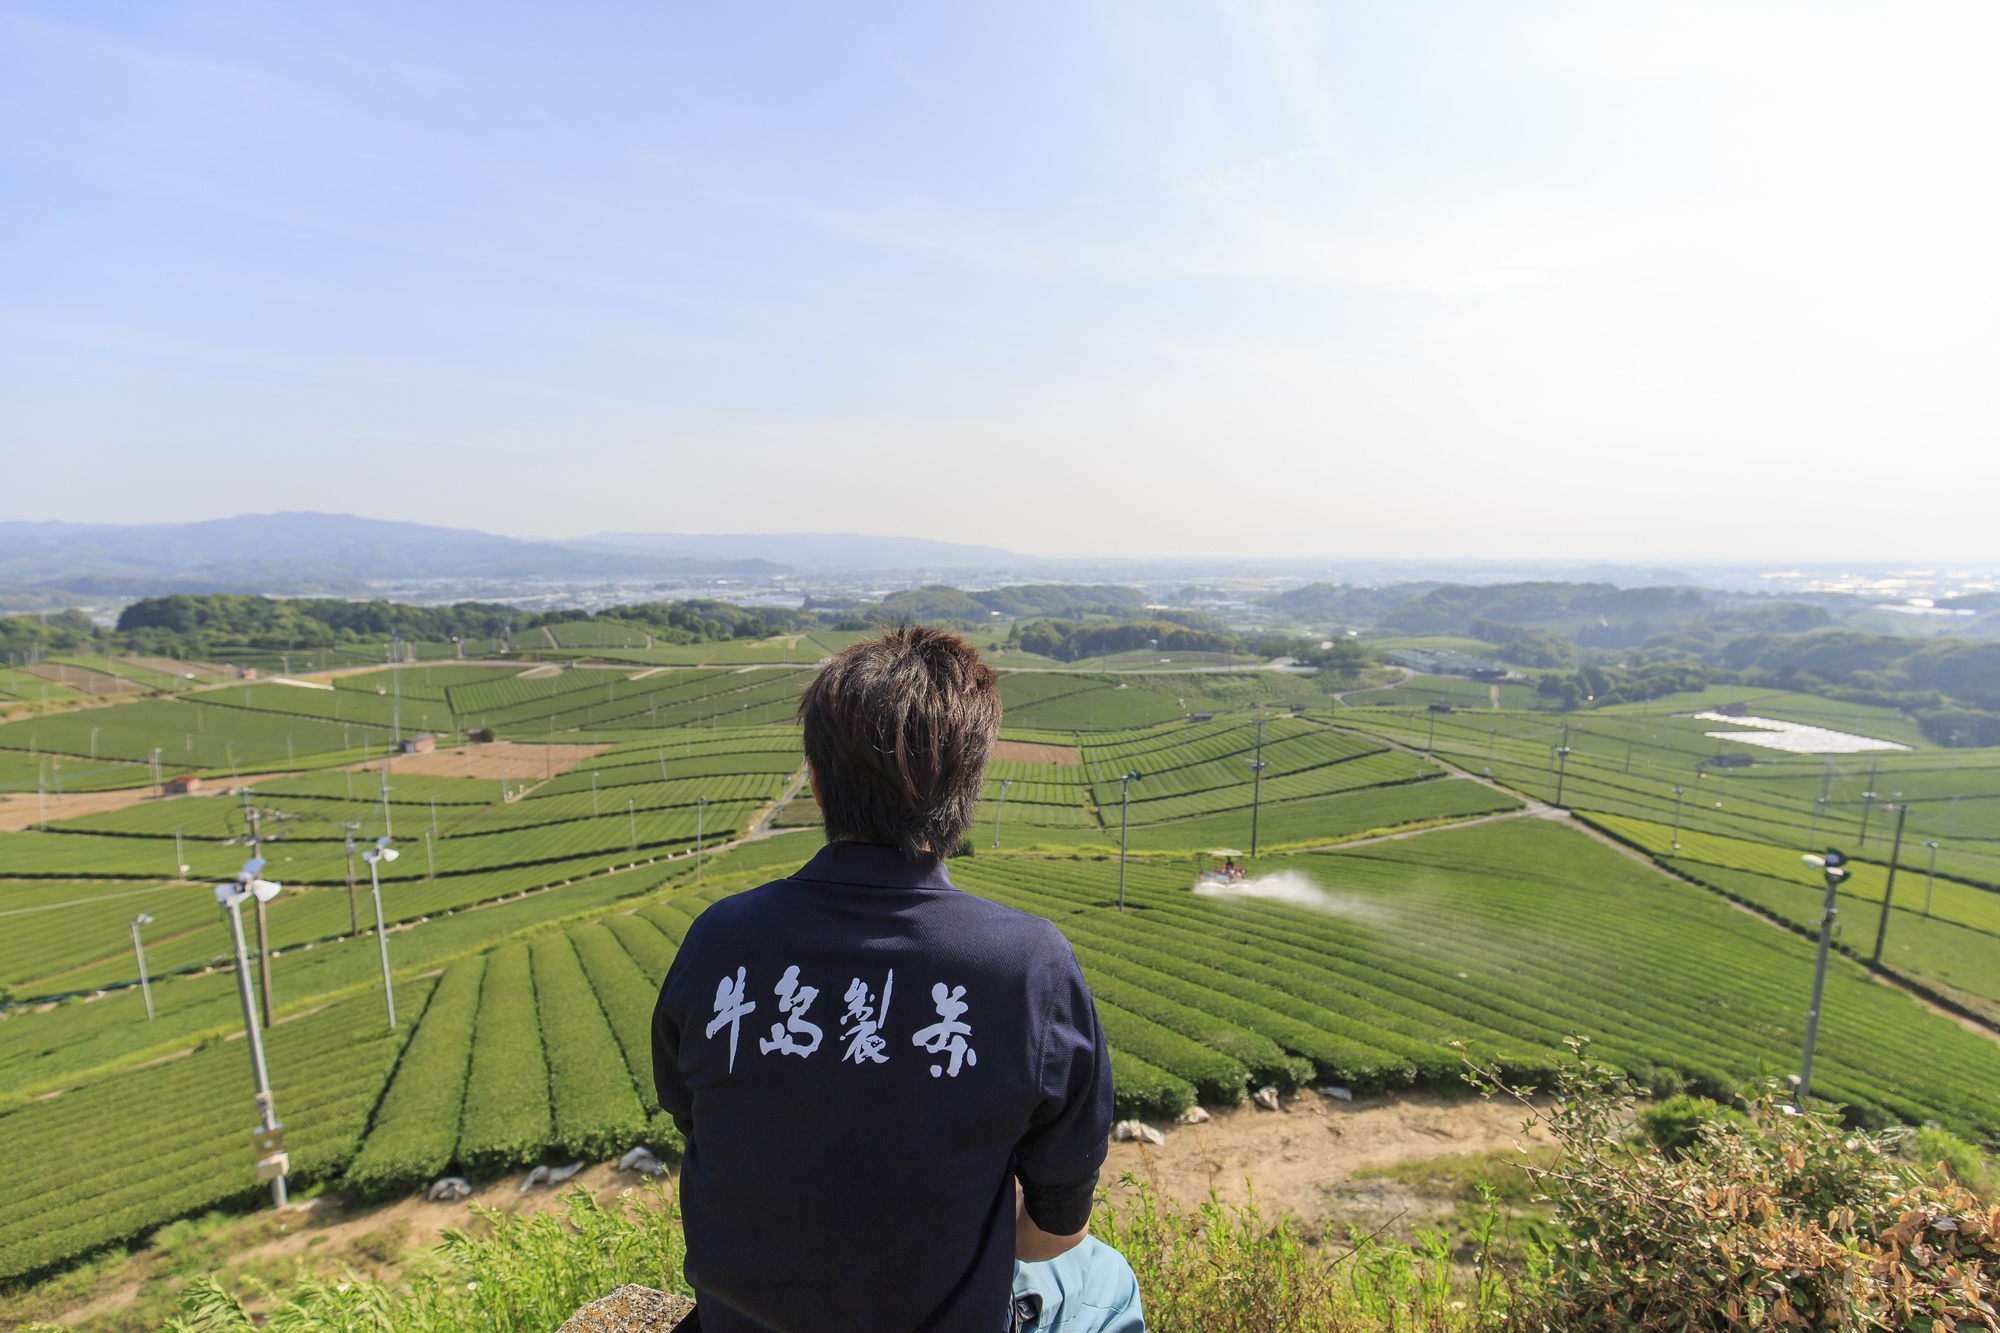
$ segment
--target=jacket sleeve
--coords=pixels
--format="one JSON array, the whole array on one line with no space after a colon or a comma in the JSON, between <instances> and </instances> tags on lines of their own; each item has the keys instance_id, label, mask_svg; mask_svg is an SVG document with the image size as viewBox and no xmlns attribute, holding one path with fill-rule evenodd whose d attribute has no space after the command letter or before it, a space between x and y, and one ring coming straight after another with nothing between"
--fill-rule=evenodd
<instances>
[{"instance_id":1,"label":"jacket sleeve","mask_svg":"<svg viewBox=\"0 0 2000 1333\"><path fill-rule=\"evenodd\" d=\"M692 1099L679 1058L682 1033L677 995L681 955L677 955L662 986L653 1017L651 1042L655 1088L659 1104L672 1118L684 1139L691 1141L693 1136Z\"/></svg>"}]
</instances>

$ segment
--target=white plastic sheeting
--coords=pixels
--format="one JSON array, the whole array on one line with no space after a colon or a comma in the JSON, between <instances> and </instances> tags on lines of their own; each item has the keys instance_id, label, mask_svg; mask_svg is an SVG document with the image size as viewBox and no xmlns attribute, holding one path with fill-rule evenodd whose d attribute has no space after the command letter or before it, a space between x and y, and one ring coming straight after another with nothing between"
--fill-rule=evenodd
<instances>
[{"instance_id":1,"label":"white plastic sheeting","mask_svg":"<svg viewBox=\"0 0 2000 1333\"><path fill-rule=\"evenodd\" d=\"M1899 743L1797 723L1753 716L1731 716L1715 712L1703 712L1692 715L1699 720L1727 723L1750 730L1704 733L1709 737L1798 754L1846 754L1876 751L1907 751L1910 747Z\"/></svg>"}]
</instances>

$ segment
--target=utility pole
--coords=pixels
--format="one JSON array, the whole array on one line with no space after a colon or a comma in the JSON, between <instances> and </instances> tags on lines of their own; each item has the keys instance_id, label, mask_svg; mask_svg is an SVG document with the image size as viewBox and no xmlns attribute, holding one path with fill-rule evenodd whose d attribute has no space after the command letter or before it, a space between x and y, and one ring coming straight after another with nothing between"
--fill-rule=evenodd
<instances>
[{"instance_id":1,"label":"utility pole","mask_svg":"<svg viewBox=\"0 0 2000 1333\"><path fill-rule=\"evenodd\" d=\"M1880 965L1885 943L1886 931L1893 894L1904 824L1908 809L1907 803L1898 803L1896 825L1872 960L1874 964Z\"/></svg>"},{"instance_id":2,"label":"utility pole","mask_svg":"<svg viewBox=\"0 0 2000 1333\"><path fill-rule=\"evenodd\" d=\"M697 835L696 846L697 868L697 882L701 882L703 874L703 820L705 812L705 807L709 800L704 796L697 796Z\"/></svg>"},{"instance_id":3,"label":"utility pole","mask_svg":"<svg viewBox=\"0 0 2000 1333\"><path fill-rule=\"evenodd\" d=\"M246 896L261 904L281 891L281 885L258 878L264 860L254 857L245 862L235 881L215 887L217 902L226 909L230 921L240 1004L243 1012L260 1128L253 1135L253 1144L260 1155L257 1161L258 1178L271 1181L273 1208L284 1208L287 1196L285 1176L289 1168L288 1154L283 1150L281 1124L277 1121L268 1079L260 1026L268 1023L268 1014L260 1024L249 981L247 954L240 909Z\"/></svg>"},{"instance_id":4,"label":"utility pole","mask_svg":"<svg viewBox=\"0 0 2000 1333\"><path fill-rule=\"evenodd\" d=\"M1562 795L1566 772L1567 756L1571 751L1567 743L1569 725L1566 719L1563 724L1562 742L1556 752L1558 763L1554 804L1559 807L1562 805Z\"/></svg>"},{"instance_id":5,"label":"utility pole","mask_svg":"<svg viewBox=\"0 0 2000 1333\"><path fill-rule=\"evenodd\" d=\"M1677 857L1680 849L1679 831L1681 818L1682 800L1685 789L1679 785L1675 785L1672 789L1676 799L1674 826L1671 845L1672 853Z\"/></svg>"},{"instance_id":6,"label":"utility pole","mask_svg":"<svg viewBox=\"0 0 2000 1333\"><path fill-rule=\"evenodd\" d=\"M382 979L389 1027L394 1030L396 1022L386 945L386 933L380 896L379 865L385 861L392 862L400 855L396 850L388 847L389 838L385 836L377 839L373 849L362 855L369 867Z\"/></svg>"},{"instance_id":7,"label":"utility pole","mask_svg":"<svg viewBox=\"0 0 2000 1333\"><path fill-rule=\"evenodd\" d=\"M399 631L392 629L392 685L394 692L392 707L392 730L394 743L400 747L400 668L403 656Z\"/></svg>"},{"instance_id":8,"label":"utility pole","mask_svg":"<svg viewBox=\"0 0 2000 1333\"><path fill-rule=\"evenodd\" d=\"M1013 784L1013 780L1002 780L999 789L992 847L997 848L1000 844L1001 819L1004 812L1004 803L1007 792Z\"/></svg>"},{"instance_id":9,"label":"utility pole","mask_svg":"<svg viewBox=\"0 0 2000 1333\"><path fill-rule=\"evenodd\" d=\"M1872 804L1879 798L1874 789L1879 766L1879 760L1871 760L1868 782L1862 796L1864 807L1859 836L1859 845L1866 847L1867 831Z\"/></svg>"},{"instance_id":10,"label":"utility pole","mask_svg":"<svg viewBox=\"0 0 2000 1333\"><path fill-rule=\"evenodd\" d=\"M1823 870L1826 888L1818 945L1813 986L1804 1041L1801 1070L1795 1091L1795 1107L1803 1111L1808 1100L1827 961L1837 910L1836 902L1837 886L1847 875L1844 855L1830 848L1824 855L1805 854L1802 859L1809 866Z\"/></svg>"},{"instance_id":11,"label":"utility pole","mask_svg":"<svg viewBox=\"0 0 2000 1333\"><path fill-rule=\"evenodd\" d=\"M264 1026L270 1026L273 1005L269 972L268 931L264 897L254 895L258 958L258 986L262 1007L261 1018ZM252 803L249 788L243 790L244 815L254 861L262 865L259 813Z\"/></svg>"},{"instance_id":12,"label":"utility pole","mask_svg":"<svg viewBox=\"0 0 2000 1333\"><path fill-rule=\"evenodd\" d=\"M1924 915L1927 919L1931 914L1931 899L1935 876L1935 868L1937 852L1940 844L1935 840L1927 840L1924 845L1929 849L1930 854L1925 897Z\"/></svg>"},{"instance_id":13,"label":"utility pole","mask_svg":"<svg viewBox=\"0 0 2000 1333\"><path fill-rule=\"evenodd\" d=\"M380 796L384 817L384 836L393 836L390 796L389 770L390 766L389 756L386 752L379 772L380 782Z\"/></svg>"},{"instance_id":14,"label":"utility pole","mask_svg":"<svg viewBox=\"0 0 2000 1333\"><path fill-rule=\"evenodd\" d=\"M1250 852L1252 859L1257 855L1261 786L1261 775L1267 766L1261 759L1261 750L1264 726L1264 719L1259 717L1256 724L1257 730L1255 755L1250 764L1253 780L1253 804Z\"/></svg>"},{"instance_id":15,"label":"utility pole","mask_svg":"<svg viewBox=\"0 0 2000 1333\"><path fill-rule=\"evenodd\" d=\"M1132 782L1139 779L1141 775L1134 770L1121 776L1121 835L1119 861L1119 887L1118 910L1122 913L1125 909L1126 860L1129 823L1129 787Z\"/></svg>"},{"instance_id":16,"label":"utility pole","mask_svg":"<svg viewBox=\"0 0 2000 1333\"><path fill-rule=\"evenodd\" d=\"M353 861L355 850L355 835L362 826L357 822L343 823L346 882L350 903L350 936L359 934L356 882Z\"/></svg>"},{"instance_id":17,"label":"utility pole","mask_svg":"<svg viewBox=\"0 0 2000 1333\"><path fill-rule=\"evenodd\" d=\"M155 1015L140 931L141 926L152 923L153 919L149 913L142 912L131 922L131 929L141 987L148 1021L154 1021Z\"/></svg>"},{"instance_id":18,"label":"utility pole","mask_svg":"<svg viewBox=\"0 0 2000 1333\"><path fill-rule=\"evenodd\" d=\"M634 798L628 797L628 820L630 824L630 849L636 854L636 820Z\"/></svg>"}]
</instances>

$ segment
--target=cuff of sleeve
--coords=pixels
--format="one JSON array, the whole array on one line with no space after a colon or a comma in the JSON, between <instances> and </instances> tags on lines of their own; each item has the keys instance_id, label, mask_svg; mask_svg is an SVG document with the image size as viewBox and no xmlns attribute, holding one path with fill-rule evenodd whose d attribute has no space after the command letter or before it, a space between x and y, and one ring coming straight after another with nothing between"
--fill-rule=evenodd
<instances>
[{"instance_id":1,"label":"cuff of sleeve","mask_svg":"<svg viewBox=\"0 0 2000 1333\"><path fill-rule=\"evenodd\" d=\"M1088 1225L1100 1173L1094 1169L1087 1177L1063 1185L1044 1185L1021 1180L1024 1210L1031 1221L1045 1233L1060 1236L1075 1235Z\"/></svg>"}]
</instances>

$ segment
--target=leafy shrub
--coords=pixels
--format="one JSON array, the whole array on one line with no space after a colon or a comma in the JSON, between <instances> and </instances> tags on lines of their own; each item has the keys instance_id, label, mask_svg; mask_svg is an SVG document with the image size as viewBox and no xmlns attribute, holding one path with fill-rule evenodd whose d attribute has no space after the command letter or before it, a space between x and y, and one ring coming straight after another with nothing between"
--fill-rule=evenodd
<instances>
[{"instance_id":1,"label":"leafy shrub","mask_svg":"<svg viewBox=\"0 0 2000 1333\"><path fill-rule=\"evenodd\" d=\"M1553 1104L1535 1112L1564 1152L1557 1166L1531 1170L1550 1200L1560 1236L1545 1248L1533 1281L1517 1294L1516 1319L1533 1307L1535 1323L1568 1329L1913 1328L1996 1327L1992 1307L2000 1296L2000 1207L1989 1208L1964 1189L1898 1159L1882 1139L1842 1127L1836 1108L1795 1111L1777 1101L1775 1083L1753 1102L1746 1118L1708 1118L1678 1155L1627 1147L1633 1104L1628 1082L1584 1057L1584 1042L1571 1041L1578 1058L1557 1072ZM1488 1092L1507 1092L1534 1108L1527 1096L1490 1071L1475 1068L1471 1079Z\"/></svg>"},{"instance_id":2,"label":"leafy shrub","mask_svg":"<svg viewBox=\"0 0 2000 1333\"><path fill-rule=\"evenodd\" d=\"M1679 1157L1697 1144L1704 1127L1732 1117L1740 1121L1742 1117L1707 1098L1682 1094L1669 1097L1639 1112L1639 1124L1643 1133L1655 1148L1671 1157Z\"/></svg>"}]
</instances>

